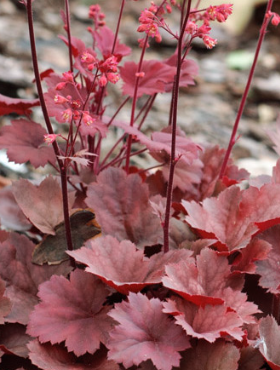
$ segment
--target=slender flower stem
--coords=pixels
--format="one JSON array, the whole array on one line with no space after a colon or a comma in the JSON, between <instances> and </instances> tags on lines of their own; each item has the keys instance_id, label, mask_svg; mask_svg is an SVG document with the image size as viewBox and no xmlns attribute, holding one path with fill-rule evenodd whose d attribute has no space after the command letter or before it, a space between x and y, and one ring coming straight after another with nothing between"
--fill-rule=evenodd
<instances>
[{"instance_id":1,"label":"slender flower stem","mask_svg":"<svg viewBox=\"0 0 280 370\"><path fill-rule=\"evenodd\" d=\"M185 17L183 21L178 42L177 53L177 71L175 76L174 85L172 96L172 100L171 105L172 115L171 119L172 123L172 138L171 149L170 162L169 177L167 189L167 198L166 205L165 218L163 227L164 239L164 251L165 253L169 251L169 229L171 206L172 202L173 182L174 176L175 166L177 162L175 157L176 151L176 143L177 121L177 112L179 92L180 73L181 71L182 59L181 57L183 46L184 31L189 17L191 5L191 0L188 0L187 8ZM182 15L184 11L184 7L182 7Z\"/></svg>"},{"instance_id":2,"label":"slender flower stem","mask_svg":"<svg viewBox=\"0 0 280 370\"><path fill-rule=\"evenodd\" d=\"M236 141L236 135L241 117L243 113L244 108L253 77L259 54L265 35L268 24L269 24L270 18L266 16L267 12L271 10L273 4L273 0L269 0L267 6L262 25L255 53L254 58L246 85L241 101L238 111L237 115L227 149L223 162L220 172L219 176L220 180L224 175L229 158L233 147Z\"/></svg>"},{"instance_id":3,"label":"slender flower stem","mask_svg":"<svg viewBox=\"0 0 280 370\"><path fill-rule=\"evenodd\" d=\"M44 118L47 128L49 134L53 134L53 131L45 102L40 77L39 69L38 64L36 47L34 31L33 23L32 4L32 0L27 0L26 5L28 21L31 49L33 65L34 72L38 95L39 97ZM68 202L67 181L67 169L65 165L65 162L59 159L60 151L58 145L55 140L52 144L58 163L60 171L61 182L63 202L63 208L65 227L67 244L68 250L73 250L73 246L71 234L71 230L70 223ZM74 261L71 258L71 262L74 267Z\"/></svg>"},{"instance_id":4,"label":"slender flower stem","mask_svg":"<svg viewBox=\"0 0 280 370\"><path fill-rule=\"evenodd\" d=\"M66 29L68 40L69 61L70 69L73 74L73 68L72 51L72 45L71 36L70 19L69 2L68 0L65 0L65 7L66 19L67 29Z\"/></svg>"}]
</instances>

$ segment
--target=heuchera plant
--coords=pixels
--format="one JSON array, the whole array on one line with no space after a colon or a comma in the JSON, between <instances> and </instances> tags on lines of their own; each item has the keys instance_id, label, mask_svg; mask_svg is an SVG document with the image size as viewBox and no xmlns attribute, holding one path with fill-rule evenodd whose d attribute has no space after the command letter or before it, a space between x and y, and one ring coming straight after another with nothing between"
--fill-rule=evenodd
<instances>
[{"instance_id":1,"label":"heuchera plant","mask_svg":"<svg viewBox=\"0 0 280 370\"><path fill-rule=\"evenodd\" d=\"M245 170L237 168L229 159L261 45L269 22L278 25L280 17L271 11L273 1L269 0L248 81L227 150L215 146L196 144L177 127L177 107L180 88L192 85L198 70L196 63L188 58L193 40L198 37L210 50L218 42L211 37L211 22L224 22L232 12L232 4L214 5L204 9L198 0L165 0L154 2L140 14L138 30L141 53L138 61L124 61L132 51L118 39L125 0L120 1L120 10L115 31L109 28L99 5L91 5L90 10L92 45L86 45L71 34L69 3L61 13L66 34L60 37L69 50L69 70L60 75L51 70L39 72L32 15L32 0L23 0L27 12L34 72L39 99L29 100L0 97L0 115L17 113L19 117L0 130L0 147L6 149L9 159L17 163L29 162L36 168L50 163L55 171L39 184L22 179L1 190L0 277L0 369L84 370L89 369L115 370L119 369L254 370L263 368L275 370L280 368L280 160L275 166L272 176L263 183L255 181L245 188L238 185L250 175ZM170 113L162 130L147 137L141 130L158 93L170 93ZM162 31L177 41L177 48L167 60L144 60L151 42L161 43ZM108 116L105 110L109 85L122 83L123 100L115 114ZM159 164L153 168L139 168L131 165L131 157L148 152ZM122 133L108 151L103 150L108 132L117 130ZM32 108L41 105L46 128L32 120ZM168 15L172 12L178 15L179 32L168 26ZM125 122L117 118L120 111L130 106L130 119ZM272 138L279 156L280 129ZM139 110L136 103L141 96L144 102Z\"/></svg>"}]
</instances>

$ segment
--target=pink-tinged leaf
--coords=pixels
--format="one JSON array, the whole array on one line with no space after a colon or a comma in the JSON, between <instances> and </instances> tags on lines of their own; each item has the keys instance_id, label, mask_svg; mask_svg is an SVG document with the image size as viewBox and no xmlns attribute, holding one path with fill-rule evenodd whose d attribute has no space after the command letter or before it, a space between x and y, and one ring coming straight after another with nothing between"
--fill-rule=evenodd
<instances>
[{"instance_id":1,"label":"pink-tinged leaf","mask_svg":"<svg viewBox=\"0 0 280 370\"><path fill-rule=\"evenodd\" d=\"M28 353L27 344L32 338L26 334L26 328L24 325L16 324L6 324L3 326L1 326L0 335L0 348L4 353L21 357L28 358Z\"/></svg>"},{"instance_id":2,"label":"pink-tinged leaf","mask_svg":"<svg viewBox=\"0 0 280 370\"><path fill-rule=\"evenodd\" d=\"M163 302L164 309L163 312L174 315L177 324L181 326L185 330L187 334L195 338L204 339L212 343L217 339L227 334L231 336L236 340L241 341L244 334L241 328L243 322L235 312L228 311L226 307L222 305L218 305L214 306L210 305L206 305L203 307L199 307L192 303L186 301L180 298L174 297L172 300L168 299L167 302Z\"/></svg>"},{"instance_id":3,"label":"pink-tinged leaf","mask_svg":"<svg viewBox=\"0 0 280 370\"><path fill-rule=\"evenodd\" d=\"M181 65L181 70L180 74L179 87L186 87L190 85L194 85L195 83L193 77L197 75L198 73L198 65L195 61L187 59L188 60L185 59ZM178 68L177 67L177 55L175 54L165 61L166 64L170 66ZM173 87L173 82L170 82L166 87L166 91L171 92Z\"/></svg>"},{"instance_id":4,"label":"pink-tinged leaf","mask_svg":"<svg viewBox=\"0 0 280 370\"><path fill-rule=\"evenodd\" d=\"M128 175L121 169L111 167L101 172L97 178L97 182L92 184L88 188L88 196L86 200L87 205L95 211L96 219L102 230L102 235L112 235L119 240L123 240L127 239L134 243L139 249L149 245L161 244L162 240L162 229L159 218L154 214L151 206L149 202L149 195L148 186L142 183L141 177L137 174L132 174Z\"/></svg>"},{"instance_id":5,"label":"pink-tinged leaf","mask_svg":"<svg viewBox=\"0 0 280 370\"><path fill-rule=\"evenodd\" d=\"M37 365L40 369L47 370L120 370L119 365L112 361L108 361L106 358L106 354L105 350L96 352L96 354L92 355L86 355L83 357L76 357L73 353L69 352L61 345L52 345L49 343L44 344L40 344L37 340L32 340L28 345L29 351L30 349L29 357L34 365Z\"/></svg>"},{"instance_id":6,"label":"pink-tinged leaf","mask_svg":"<svg viewBox=\"0 0 280 370\"><path fill-rule=\"evenodd\" d=\"M119 323L110 334L110 339L107 346L109 349L108 358L120 363L127 367L134 365L138 365L143 361L150 359L158 370L171 370L173 366L178 366L181 357L178 351L182 351L190 347L189 341L182 329L169 319L168 315L164 314L162 311L163 306L161 300L153 298L150 300L145 296L140 293L130 293L128 297L128 302L124 301L120 304L116 304L114 309L110 311L109 315L119 322Z\"/></svg>"},{"instance_id":7,"label":"pink-tinged leaf","mask_svg":"<svg viewBox=\"0 0 280 370\"><path fill-rule=\"evenodd\" d=\"M0 190L0 205L1 203L0 211L0 215L1 225L5 227L10 230L21 231L25 231L30 229L32 225L27 219L15 200L12 190L12 186L8 186Z\"/></svg>"},{"instance_id":8,"label":"pink-tinged leaf","mask_svg":"<svg viewBox=\"0 0 280 370\"><path fill-rule=\"evenodd\" d=\"M162 278L162 281L164 286L173 290L186 299L198 305L204 306L206 304L217 304L219 305L224 303L223 296L223 291L226 287L228 277L230 273L230 267L226 257L219 256L213 251L205 248L197 258L197 265L195 264L194 259L183 260L176 264L171 264L166 266L166 272L167 276Z\"/></svg>"},{"instance_id":9,"label":"pink-tinged leaf","mask_svg":"<svg viewBox=\"0 0 280 370\"><path fill-rule=\"evenodd\" d=\"M31 260L33 251L35 246L27 237L12 232L7 239L0 244L0 276L6 283L6 290L5 295L12 301L12 309L8 316L4 320L11 323L15 323L17 322L26 325L28 321L28 317L34 306L38 301L37 295L38 285L47 280L54 274L63 274L67 275L71 270L68 262L57 266L39 266L32 264Z\"/></svg>"},{"instance_id":10,"label":"pink-tinged leaf","mask_svg":"<svg viewBox=\"0 0 280 370\"><path fill-rule=\"evenodd\" d=\"M100 51L102 55L106 57L112 53L114 41L115 39L115 35L110 28L105 25L101 27L99 27L97 31L90 29L91 32L97 47ZM118 38L117 40L114 49L113 54L119 58L121 58L130 54L131 52L131 48L130 48L124 44L120 44Z\"/></svg>"},{"instance_id":11,"label":"pink-tinged leaf","mask_svg":"<svg viewBox=\"0 0 280 370\"><path fill-rule=\"evenodd\" d=\"M176 73L176 68L168 65L164 63L157 60L149 60L143 62L141 70L144 74L144 76L139 78L139 81L137 93L137 98L141 97L143 94L152 95L156 93L164 92L167 85L174 81L174 77ZM125 63L123 67L120 67L120 71L121 77L124 83L123 86L123 94L133 97L135 88L136 80L136 74L138 71L138 66L134 61L130 61Z\"/></svg>"},{"instance_id":12,"label":"pink-tinged leaf","mask_svg":"<svg viewBox=\"0 0 280 370\"><path fill-rule=\"evenodd\" d=\"M238 271L244 273L251 274L255 274L257 268L256 264L258 260L259 261L266 260L269 252L271 248L270 244L266 241L255 237L245 248L241 250L241 254L238 259L238 263L232 264L232 271Z\"/></svg>"},{"instance_id":13,"label":"pink-tinged leaf","mask_svg":"<svg viewBox=\"0 0 280 370\"><path fill-rule=\"evenodd\" d=\"M137 250L136 246L128 240L124 240L120 242L115 238L111 236L108 236L90 240L86 243L85 247L75 251L68 251L68 254L73 257L76 261L87 265L86 271L98 276L107 284L115 289L119 292L126 295L131 291L138 292L148 285L160 283L164 272L165 264L172 262L175 263L190 256L191 252L183 250L171 251L165 254L161 253L152 256L151 259L144 258L144 251Z\"/></svg>"},{"instance_id":14,"label":"pink-tinged leaf","mask_svg":"<svg viewBox=\"0 0 280 370\"><path fill-rule=\"evenodd\" d=\"M22 119L17 120L13 120L11 126L5 126L0 129L0 149L6 149L9 160L18 163L24 163L29 162L36 168L40 166L45 166L48 162L52 163L56 162L55 154L51 147L44 146L44 135L47 134L46 130L39 124L33 121Z\"/></svg>"},{"instance_id":15,"label":"pink-tinged leaf","mask_svg":"<svg viewBox=\"0 0 280 370\"><path fill-rule=\"evenodd\" d=\"M32 111L30 108L41 105L39 99L21 99L8 97L1 94L0 95L0 115L6 115L12 113L16 113L19 115L23 115L28 116L30 115Z\"/></svg>"},{"instance_id":16,"label":"pink-tinged leaf","mask_svg":"<svg viewBox=\"0 0 280 370\"><path fill-rule=\"evenodd\" d=\"M0 324L4 324L5 319L4 319L9 313L11 309L11 303L9 299L10 298L4 297L5 288L5 284L4 282L0 277Z\"/></svg>"},{"instance_id":17,"label":"pink-tinged leaf","mask_svg":"<svg viewBox=\"0 0 280 370\"><path fill-rule=\"evenodd\" d=\"M181 369L186 370L216 370L220 369L227 370L241 370L238 366L238 362L240 355L239 351L234 344L225 342L224 340L218 340L214 343L209 343L203 340L199 340L194 348L189 349L184 352L182 356L183 357L180 364L180 368L176 369L177 370ZM257 368L252 368L249 370L257 370Z\"/></svg>"},{"instance_id":18,"label":"pink-tinged leaf","mask_svg":"<svg viewBox=\"0 0 280 370\"><path fill-rule=\"evenodd\" d=\"M100 343L106 344L108 333L112 328L113 320L107 314L110 308L103 306L109 291L103 283L96 277L81 270L76 270L70 274L70 281L61 276L54 276L48 281L40 285L38 295L41 301L31 313L27 331L32 337L37 337L42 344L49 341L53 344L58 344L65 340L65 344L69 351L73 351L78 356L84 355L87 352L92 354L100 347Z\"/></svg>"},{"instance_id":19,"label":"pink-tinged leaf","mask_svg":"<svg viewBox=\"0 0 280 370\"><path fill-rule=\"evenodd\" d=\"M28 180L22 179L13 184L13 193L16 200L25 215L30 221L35 226L44 233L48 234L55 235L55 227L64 220L63 211L63 202L61 189L57 180L51 176L45 178L38 187L29 182ZM73 202L72 198L69 202ZM69 197L73 198L73 196Z\"/></svg>"},{"instance_id":20,"label":"pink-tinged leaf","mask_svg":"<svg viewBox=\"0 0 280 370\"><path fill-rule=\"evenodd\" d=\"M279 349L280 337L280 328L275 320L272 316L268 316L260 320L259 329L260 339L258 342L260 351L263 356L266 360L272 370L280 370L280 353Z\"/></svg>"},{"instance_id":21,"label":"pink-tinged leaf","mask_svg":"<svg viewBox=\"0 0 280 370\"><path fill-rule=\"evenodd\" d=\"M280 219L280 184L266 184L260 190L254 187L244 190L240 190L236 185L226 189L216 198L207 198L200 204L194 201L188 202L183 200L182 203L188 213L186 220L193 228L197 229L203 237L208 237L217 238L218 242L216 246L221 251L232 251L246 247L255 233L266 229L278 223Z\"/></svg>"},{"instance_id":22,"label":"pink-tinged leaf","mask_svg":"<svg viewBox=\"0 0 280 370\"><path fill-rule=\"evenodd\" d=\"M259 285L266 289L273 294L280 294L280 245L279 241L280 235L280 226L276 225L259 235L261 241L268 243L272 247L268 254L266 259L256 262L257 268L256 273L261 276L259 281Z\"/></svg>"}]
</instances>

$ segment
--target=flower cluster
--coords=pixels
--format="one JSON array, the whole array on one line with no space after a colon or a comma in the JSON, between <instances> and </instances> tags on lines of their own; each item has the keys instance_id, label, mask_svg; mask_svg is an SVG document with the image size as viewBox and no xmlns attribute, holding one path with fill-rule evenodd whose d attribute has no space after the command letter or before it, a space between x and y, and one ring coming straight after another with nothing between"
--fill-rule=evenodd
<instances>
[{"instance_id":1,"label":"flower cluster","mask_svg":"<svg viewBox=\"0 0 280 370\"><path fill-rule=\"evenodd\" d=\"M201 38L203 42L208 49L212 49L217 43L217 40L209 36L210 30L211 32L210 22L216 20L221 23L226 21L228 17L232 12L232 4L223 4L218 6L210 6L201 14L195 10L190 13L190 19L186 25L185 32L191 36L191 40L197 37ZM197 22L199 21L204 23L198 28Z\"/></svg>"},{"instance_id":2,"label":"flower cluster","mask_svg":"<svg viewBox=\"0 0 280 370\"><path fill-rule=\"evenodd\" d=\"M100 5L96 4L97 5L91 5L89 9L89 18L93 19L94 23L96 28L101 27L105 25L105 15L102 11L101 13L101 9Z\"/></svg>"}]
</instances>

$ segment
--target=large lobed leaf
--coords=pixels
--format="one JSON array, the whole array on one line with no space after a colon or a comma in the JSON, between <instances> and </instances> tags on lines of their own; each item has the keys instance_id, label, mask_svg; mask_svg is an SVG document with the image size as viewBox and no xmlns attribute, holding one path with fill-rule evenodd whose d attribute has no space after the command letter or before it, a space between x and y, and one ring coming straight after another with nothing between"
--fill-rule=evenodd
<instances>
[{"instance_id":1,"label":"large lobed leaf","mask_svg":"<svg viewBox=\"0 0 280 370\"><path fill-rule=\"evenodd\" d=\"M121 169L111 167L101 172L97 178L97 182L92 184L88 188L88 196L86 200L87 205L95 211L96 219L102 230L102 235L112 235L119 240L127 239L134 243L139 248L160 243L162 240L162 229L159 218L155 215L149 202L149 195L148 186L142 183L141 177L137 174L132 174L128 175Z\"/></svg>"},{"instance_id":2,"label":"large lobed leaf","mask_svg":"<svg viewBox=\"0 0 280 370\"><path fill-rule=\"evenodd\" d=\"M126 295L130 292L138 292L148 285L159 283L161 282L161 278L164 274L165 265L168 263L177 263L182 259L186 259L190 257L191 252L186 250L177 250L166 253L160 253L156 254L149 259L144 257L144 252L137 249L135 245L127 240L119 242L116 238L109 236L102 237L88 241L84 247L75 251L66 252L78 262L85 264L87 266L86 271L96 275L102 279L105 283L114 288L119 292Z\"/></svg>"},{"instance_id":3,"label":"large lobed leaf","mask_svg":"<svg viewBox=\"0 0 280 370\"><path fill-rule=\"evenodd\" d=\"M103 306L106 298L109 294L107 287L97 277L78 269L71 273L69 280L61 276L52 276L50 280L40 285L38 295L41 301L30 315L27 332L32 336L37 337L41 343L51 342L53 344L64 342L69 351L73 351L77 356L81 356L87 352L92 354L100 347L100 343L106 344L108 335L113 325L113 320L107 314L110 308Z\"/></svg>"},{"instance_id":4,"label":"large lobed leaf","mask_svg":"<svg viewBox=\"0 0 280 370\"><path fill-rule=\"evenodd\" d=\"M217 239L217 248L221 251L231 251L244 248L248 245L253 235L258 232L266 229L278 223L280 218L280 184L266 184L259 189L254 187L242 191L236 185L226 189L216 198L207 198L200 204L194 201L188 202L183 200L182 203L187 212L186 221L204 237L211 237Z\"/></svg>"},{"instance_id":5,"label":"large lobed leaf","mask_svg":"<svg viewBox=\"0 0 280 370\"><path fill-rule=\"evenodd\" d=\"M32 111L30 108L41 105L39 99L25 99L13 98L5 96L1 94L0 95L0 115L4 115L12 113L16 113L19 115L24 115L29 116Z\"/></svg>"},{"instance_id":6,"label":"large lobed leaf","mask_svg":"<svg viewBox=\"0 0 280 370\"><path fill-rule=\"evenodd\" d=\"M30 221L35 226L44 233L48 234L55 235L55 228L63 219L63 202L61 189L59 184L56 179L51 176L49 176L42 181L38 187L34 185L28 180L22 179L13 184L13 193L16 200L25 215ZM51 201L49 201L51 196Z\"/></svg>"},{"instance_id":7,"label":"large lobed leaf","mask_svg":"<svg viewBox=\"0 0 280 370\"><path fill-rule=\"evenodd\" d=\"M0 149L6 149L9 160L18 163L24 163L29 162L36 168L40 166L45 166L48 162L55 163L56 159L52 147L44 145L44 136L47 132L41 125L31 120L20 119L12 121L12 125L3 127L0 132Z\"/></svg>"},{"instance_id":8,"label":"large lobed leaf","mask_svg":"<svg viewBox=\"0 0 280 370\"><path fill-rule=\"evenodd\" d=\"M190 347L189 341L183 330L172 321L162 310L163 306L161 301L155 298L149 299L140 293L130 293L127 302L123 302L115 305L115 308L108 314L120 323L118 324L110 334L110 339L108 343L109 352L107 358L123 363L126 368L133 365L138 365L143 361L150 359L158 370L171 370L173 366L178 366L181 357L178 351L182 351Z\"/></svg>"}]
</instances>

